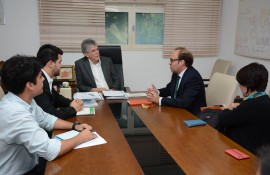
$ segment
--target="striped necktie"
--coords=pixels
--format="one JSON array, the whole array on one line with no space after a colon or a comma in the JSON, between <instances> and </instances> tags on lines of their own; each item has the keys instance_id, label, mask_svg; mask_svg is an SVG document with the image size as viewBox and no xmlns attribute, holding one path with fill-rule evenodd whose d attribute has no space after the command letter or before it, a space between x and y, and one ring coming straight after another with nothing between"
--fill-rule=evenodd
<instances>
[{"instance_id":1,"label":"striped necktie","mask_svg":"<svg viewBox=\"0 0 270 175\"><path fill-rule=\"evenodd\" d=\"M181 77L179 76L177 76L177 79L175 87L174 94L173 98L175 99L177 95L177 93L179 86L179 82Z\"/></svg>"}]
</instances>

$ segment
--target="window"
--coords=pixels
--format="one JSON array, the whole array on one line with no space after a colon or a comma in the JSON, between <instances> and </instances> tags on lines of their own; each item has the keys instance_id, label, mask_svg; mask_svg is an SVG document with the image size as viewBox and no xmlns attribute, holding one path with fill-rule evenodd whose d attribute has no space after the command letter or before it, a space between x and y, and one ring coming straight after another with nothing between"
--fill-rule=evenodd
<instances>
[{"instance_id":1,"label":"window","mask_svg":"<svg viewBox=\"0 0 270 175\"><path fill-rule=\"evenodd\" d=\"M216 56L218 47L219 26L220 16L220 0L166 0L165 11L165 20L164 39L163 54L165 58L170 56L173 49L179 46L184 46L192 52L194 56Z\"/></svg>"},{"instance_id":2,"label":"window","mask_svg":"<svg viewBox=\"0 0 270 175\"><path fill-rule=\"evenodd\" d=\"M106 44L121 44L122 48L129 49L161 49L163 44L164 28L164 19L163 6L138 6L140 5L132 6L126 6L128 5L122 6L121 5L115 6L106 6L105 15L105 32Z\"/></svg>"},{"instance_id":3,"label":"window","mask_svg":"<svg viewBox=\"0 0 270 175\"><path fill-rule=\"evenodd\" d=\"M120 45L124 49L143 49L147 50L156 49L163 50L164 58L168 57L174 48L180 46L185 46L196 56L217 56L218 43L221 0L126 0L39 0L39 15L40 37L41 44L48 43L54 44L66 51L75 52L80 52L80 45L83 39L89 38L93 38L100 44Z\"/></svg>"}]
</instances>

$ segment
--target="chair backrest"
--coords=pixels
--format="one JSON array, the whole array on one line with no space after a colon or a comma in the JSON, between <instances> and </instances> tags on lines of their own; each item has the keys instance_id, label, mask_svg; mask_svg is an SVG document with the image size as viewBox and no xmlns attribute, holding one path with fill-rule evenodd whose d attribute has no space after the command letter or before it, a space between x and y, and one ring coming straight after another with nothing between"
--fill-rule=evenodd
<instances>
[{"instance_id":1,"label":"chair backrest","mask_svg":"<svg viewBox=\"0 0 270 175\"><path fill-rule=\"evenodd\" d=\"M224 104L228 105L228 104L232 103L236 95L237 89L239 85L234 76L229 75L216 72L217 73L214 73L209 82L209 84L207 88L206 89L206 98L207 106L220 105Z\"/></svg>"},{"instance_id":2,"label":"chair backrest","mask_svg":"<svg viewBox=\"0 0 270 175\"><path fill-rule=\"evenodd\" d=\"M210 78L211 78L214 73L217 72L225 74L227 74L230 66L232 62L230 61L219 59L217 59L213 67Z\"/></svg>"},{"instance_id":3,"label":"chair backrest","mask_svg":"<svg viewBox=\"0 0 270 175\"><path fill-rule=\"evenodd\" d=\"M120 89L124 89L124 77L123 72L122 57L121 46L117 45L100 45L98 46L100 55L103 56L111 58L116 70L118 75L119 75L120 81Z\"/></svg>"},{"instance_id":4,"label":"chair backrest","mask_svg":"<svg viewBox=\"0 0 270 175\"><path fill-rule=\"evenodd\" d=\"M5 94L1 86L0 87L0 101L4 96Z\"/></svg>"}]
</instances>

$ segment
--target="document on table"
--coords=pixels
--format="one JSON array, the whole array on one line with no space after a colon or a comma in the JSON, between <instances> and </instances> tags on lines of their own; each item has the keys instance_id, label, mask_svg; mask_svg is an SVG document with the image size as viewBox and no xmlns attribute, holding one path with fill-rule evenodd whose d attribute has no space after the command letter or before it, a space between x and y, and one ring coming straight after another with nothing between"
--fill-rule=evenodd
<instances>
[{"instance_id":1,"label":"document on table","mask_svg":"<svg viewBox=\"0 0 270 175\"><path fill-rule=\"evenodd\" d=\"M75 114L77 115L75 116L86 115L95 115L95 108L93 107L85 107L83 108Z\"/></svg>"},{"instance_id":2,"label":"document on table","mask_svg":"<svg viewBox=\"0 0 270 175\"><path fill-rule=\"evenodd\" d=\"M107 143L106 140L101 137L97 132L92 132L95 133L97 136L97 138L91 140L83 143L74 148L75 149L77 149L87 147L103 144L106 144ZM66 132L55 136L55 139L62 140L64 140L72 138L78 135L79 133L78 131L72 130L67 132Z\"/></svg>"},{"instance_id":3,"label":"document on table","mask_svg":"<svg viewBox=\"0 0 270 175\"><path fill-rule=\"evenodd\" d=\"M104 96L108 99L128 99L128 98L127 94L123 91L104 91L102 92Z\"/></svg>"},{"instance_id":4,"label":"document on table","mask_svg":"<svg viewBox=\"0 0 270 175\"><path fill-rule=\"evenodd\" d=\"M148 95L144 92L139 92L141 93L127 93L127 96L130 97L144 97Z\"/></svg>"},{"instance_id":5,"label":"document on table","mask_svg":"<svg viewBox=\"0 0 270 175\"><path fill-rule=\"evenodd\" d=\"M99 100L103 100L103 97L100 93L96 92L76 92L73 97L74 97L75 100L75 98L82 99L92 99Z\"/></svg>"}]
</instances>

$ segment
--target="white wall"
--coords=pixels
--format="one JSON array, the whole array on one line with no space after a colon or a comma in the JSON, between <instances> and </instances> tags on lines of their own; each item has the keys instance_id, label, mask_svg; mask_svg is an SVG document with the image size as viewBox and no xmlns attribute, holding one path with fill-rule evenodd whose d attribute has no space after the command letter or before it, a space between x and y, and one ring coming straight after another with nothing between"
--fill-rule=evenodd
<instances>
[{"instance_id":1,"label":"white wall","mask_svg":"<svg viewBox=\"0 0 270 175\"><path fill-rule=\"evenodd\" d=\"M4 8L6 16L6 25L0 25L0 59L5 60L16 54L20 54L35 55L40 45L39 40L38 11L36 0L4 0ZM129 86L133 91L145 90L152 82L158 87L164 87L169 80L171 75L169 68L168 59L163 59L162 51L123 51L123 61L125 82L125 86ZM234 76L238 70L245 65L252 62L259 62L265 65L270 70L269 60L256 59L238 56L234 54L234 45L236 29L237 9L238 4L236 0L222 0L222 6L220 45L220 49L218 57L224 59L231 60L233 64L228 73ZM194 66L201 74L205 78L209 76L213 65L216 59L215 57L213 58L195 58L194 62ZM74 61L82 57L82 53L64 53L63 58L63 64L74 64Z\"/></svg>"},{"instance_id":2,"label":"white wall","mask_svg":"<svg viewBox=\"0 0 270 175\"><path fill-rule=\"evenodd\" d=\"M238 1L236 0L223 0L222 3L221 26L220 45L219 58L227 59L232 61L232 65L229 71L229 74L234 75L236 75L237 71L244 66L248 64L253 62L257 62L263 64L270 72L270 60L259 59L240 56L234 54L234 47L236 31L237 18L238 8ZM267 93L269 90L269 84L268 82ZM240 91L238 91L239 96L240 95Z\"/></svg>"}]
</instances>

